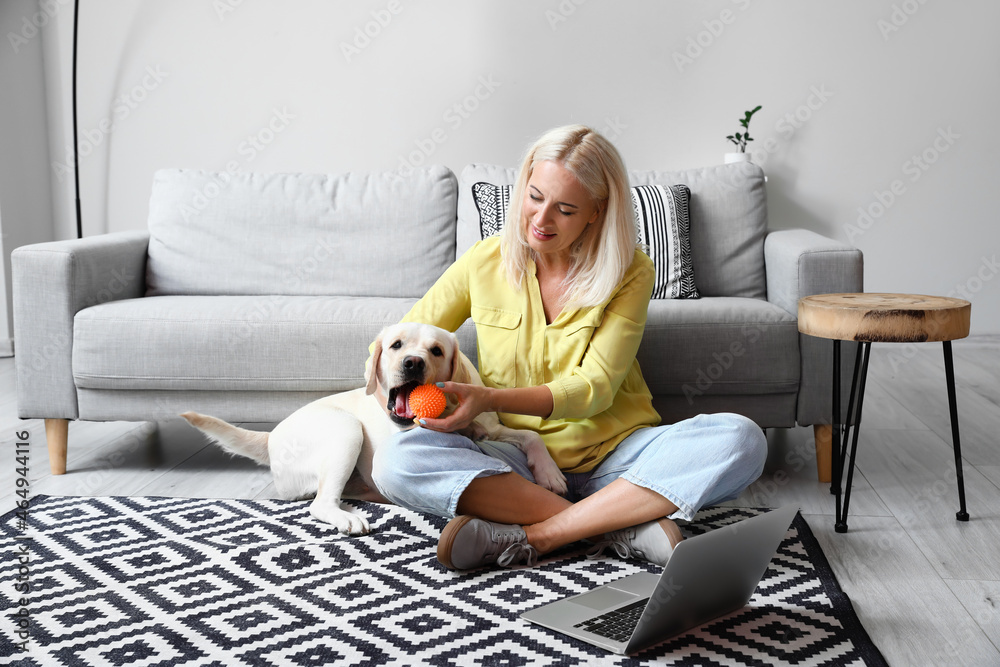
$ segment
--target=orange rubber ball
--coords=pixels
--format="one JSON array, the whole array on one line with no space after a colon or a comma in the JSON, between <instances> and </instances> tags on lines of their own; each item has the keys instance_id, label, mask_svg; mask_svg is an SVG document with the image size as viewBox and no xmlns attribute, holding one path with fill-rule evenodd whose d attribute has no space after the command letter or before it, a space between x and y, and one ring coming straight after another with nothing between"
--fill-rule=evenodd
<instances>
[{"instance_id":1,"label":"orange rubber ball","mask_svg":"<svg viewBox=\"0 0 1000 667\"><path fill-rule=\"evenodd\" d=\"M411 410L418 419L430 418L433 419L439 417L444 411L446 407L446 399L443 391L434 384L428 384L419 386L412 390L409 396L409 405Z\"/></svg>"}]
</instances>

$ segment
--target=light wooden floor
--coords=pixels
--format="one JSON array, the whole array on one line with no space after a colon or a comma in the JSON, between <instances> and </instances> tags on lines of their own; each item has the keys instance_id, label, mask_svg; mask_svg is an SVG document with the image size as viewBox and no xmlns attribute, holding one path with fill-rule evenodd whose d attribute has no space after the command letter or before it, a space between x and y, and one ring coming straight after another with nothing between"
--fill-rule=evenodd
<instances>
[{"instance_id":1,"label":"light wooden floor","mask_svg":"<svg viewBox=\"0 0 1000 667\"><path fill-rule=\"evenodd\" d=\"M958 340L954 345L967 498L971 522L956 522L957 499L941 345L874 345L848 534L833 532L833 500L828 485L816 483L812 428L772 429L768 434L772 457L764 474L734 505L771 506L798 503L870 635L892 665L1000 665L1000 378L1000 340L1000 336ZM0 467L0 508L7 511L15 501L13 440L17 431L30 431L31 495L131 495L238 498L275 498L269 472L250 462L226 457L180 419L156 424L74 422L70 426L68 474L56 477L49 475L42 422L16 419L13 359L0 359L0 440L9 463Z\"/></svg>"}]
</instances>

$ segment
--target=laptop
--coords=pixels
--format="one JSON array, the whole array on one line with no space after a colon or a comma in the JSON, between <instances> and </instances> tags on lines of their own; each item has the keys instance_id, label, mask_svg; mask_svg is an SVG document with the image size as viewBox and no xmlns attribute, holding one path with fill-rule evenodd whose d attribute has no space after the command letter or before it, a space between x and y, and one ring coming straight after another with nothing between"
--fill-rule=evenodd
<instances>
[{"instance_id":1,"label":"laptop","mask_svg":"<svg viewBox=\"0 0 1000 667\"><path fill-rule=\"evenodd\" d=\"M623 655L636 652L743 607L748 603L798 510L795 506L786 506L685 540L677 544L661 575L644 572L628 576L590 591L547 604L522 614L523 619L560 632L615 653Z\"/></svg>"}]
</instances>

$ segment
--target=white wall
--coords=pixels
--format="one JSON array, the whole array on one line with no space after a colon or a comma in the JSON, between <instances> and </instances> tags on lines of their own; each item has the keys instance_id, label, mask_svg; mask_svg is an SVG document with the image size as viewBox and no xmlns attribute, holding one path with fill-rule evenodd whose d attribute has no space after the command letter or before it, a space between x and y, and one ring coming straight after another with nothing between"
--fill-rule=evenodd
<instances>
[{"instance_id":1,"label":"white wall","mask_svg":"<svg viewBox=\"0 0 1000 667\"><path fill-rule=\"evenodd\" d=\"M4 43L0 47L0 190L0 321L0 357L13 355L10 251L20 245L51 240L54 234L51 201L52 193L47 156L48 151L42 41L48 20L38 15L39 7L37 0L3 0L0 4L0 35L4 35Z\"/></svg>"},{"instance_id":2,"label":"white wall","mask_svg":"<svg viewBox=\"0 0 1000 667\"><path fill-rule=\"evenodd\" d=\"M784 0L622 1L382 0L338 2L319 0L81 0L80 121L82 145L94 145L81 160L85 234L144 227L152 173L167 166L258 171L391 170L412 157L460 169L470 161L515 164L526 144L548 127L578 121L609 130L631 168L685 168L719 163L744 109L763 104L751 126L758 162L767 170L771 223L774 228L804 227L855 244L865 252L867 290L963 295L973 301L973 333L1000 333L1000 238L992 196L1000 146L995 121L1000 102L1000 42L995 36L1000 4L990 0L949 3L920 0ZM52 160L64 163L68 132L67 75L48 70ZM61 236L73 236L72 177L53 179L56 229ZM67 62L72 10L59 12L46 62ZM345 55L345 46L357 38L358 51Z\"/></svg>"}]
</instances>

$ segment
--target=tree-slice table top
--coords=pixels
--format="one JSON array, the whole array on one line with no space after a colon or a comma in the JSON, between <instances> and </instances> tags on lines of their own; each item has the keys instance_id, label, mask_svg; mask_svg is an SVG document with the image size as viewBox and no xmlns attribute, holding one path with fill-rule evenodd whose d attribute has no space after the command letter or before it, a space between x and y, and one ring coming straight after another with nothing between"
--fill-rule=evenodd
<instances>
[{"instance_id":1,"label":"tree-slice table top","mask_svg":"<svg viewBox=\"0 0 1000 667\"><path fill-rule=\"evenodd\" d=\"M800 332L821 338L865 342L930 342L955 340L968 336L970 329L971 302L957 298L907 294L877 293L842 293L814 295L800 299L798 306L798 327Z\"/></svg>"}]
</instances>

